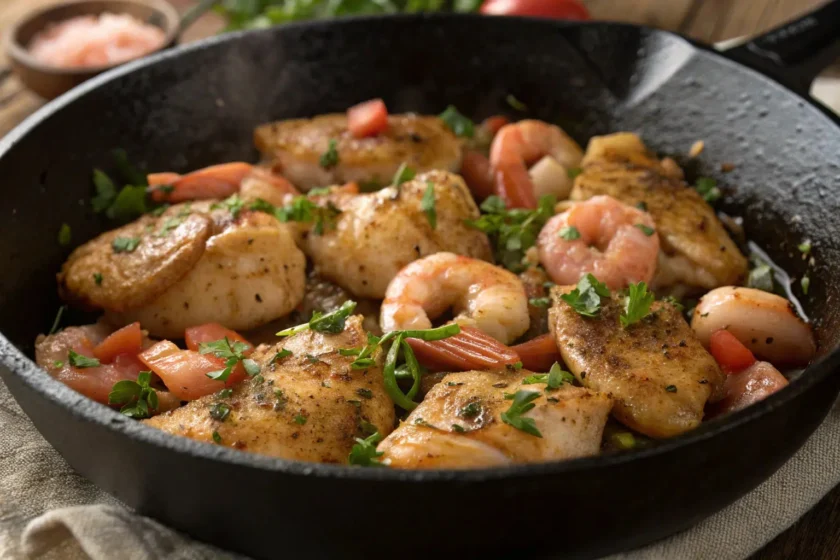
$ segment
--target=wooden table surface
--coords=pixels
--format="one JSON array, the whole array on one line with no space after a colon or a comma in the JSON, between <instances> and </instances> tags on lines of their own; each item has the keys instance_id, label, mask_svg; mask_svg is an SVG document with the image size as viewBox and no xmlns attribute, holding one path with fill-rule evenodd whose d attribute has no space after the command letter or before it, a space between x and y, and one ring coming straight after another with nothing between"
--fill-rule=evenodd
<instances>
[{"instance_id":1,"label":"wooden table surface","mask_svg":"<svg viewBox=\"0 0 840 560\"><path fill-rule=\"evenodd\" d=\"M631 22L677 31L708 43L762 32L804 13L824 0L584 0L595 19ZM813 559L840 558L840 488L839 486L792 527L780 535L755 555L752 560ZM23 89L15 78L11 77L0 84L0 136L7 132L43 103L37 96ZM55 2L55 0L0 0L0 32L23 14L39 6ZM185 41L195 40L218 32L222 22L212 13L198 21L186 34ZM818 98L840 111L840 85L829 79L821 82L813 91ZM192 0L169 0L182 11L192 4ZM6 64L4 55L0 55L0 69Z\"/></svg>"}]
</instances>

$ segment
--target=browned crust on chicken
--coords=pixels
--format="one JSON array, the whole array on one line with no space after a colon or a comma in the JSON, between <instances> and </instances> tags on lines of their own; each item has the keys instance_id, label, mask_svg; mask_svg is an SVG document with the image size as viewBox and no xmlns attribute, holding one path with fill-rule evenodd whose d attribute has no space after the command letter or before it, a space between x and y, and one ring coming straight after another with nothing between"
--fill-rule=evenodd
<instances>
[{"instance_id":1,"label":"browned crust on chicken","mask_svg":"<svg viewBox=\"0 0 840 560\"><path fill-rule=\"evenodd\" d=\"M60 293L63 298L83 306L121 311L140 306L155 299L187 273L203 255L206 241L212 233L213 223L207 215L197 213L186 216L179 224L162 235L169 216L157 217L145 216L134 222L102 234L74 250L57 275ZM116 252L111 243L117 238L140 238L140 243L132 252Z\"/></svg>"},{"instance_id":2,"label":"browned crust on chicken","mask_svg":"<svg viewBox=\"0 0 840 560\"><path fill-rule=\"evenodd\" d=\"M678 167L668 158L660 162L645 146L635 134L618 133L592 139L582 164L583 172L576 179L571 196L571 200L585 200L598 195L609 195L629 205L644 203L655 222L661 243L661 251L668 258L683 257L686 265L674 267L683 269L693 267L703 269L692 273L690 282L682 278L661 278L661 282L668 284L681 282L701 288L710 289L721 285L738 284L747 272L747 261L731 239L711 208L697 191L686 184Z\"/></svg>"},{"instance_id":3,"label":"browned crust on chicken","mask_svg":"<svg viewBox=\"0 0 840 560\"><path fill-rule=\"evenodd\" d=\"M619 317L623 309L623 297L614 293L611 299L603 299L600 313L596 318L583 317L559 297L567 290L557 286L552 291L553 304L549 314L549 324L565 363L584 386L610 395L617 400L613 413L620 422L648 436L659 438L675 436L697 427L702 420L706 402L721 385L724 377L713 358L703 347L676 307L668 303L654 302L650 315L627 327L621 327Z\"/></svg>"},{"instance_id":4,"label":"browned crust on chicken","mask_svg":"<svg viewBox=\"0 0 840 560\"><path fill-rule=\"evenodd\" d=\"M365 428L371 426L382 434L388 434L393 428L395 418L393 404L385 392L379 355L376 365L367 369L353 369L349 366L355 357L339 355L340 348L359 348L368 342L359 316L349 317L344 332L333 335L308 330L270 346L265 345L258 348L252 357L262 367L259 375L236 386L229 397L210 395L189 403L179 409L146 421L150 425L171 433L206 442L214 442L214 433L218 434L220 444L247 451L289 459L345 464L356 438L368 435ZM220 403L230 407L230 414L222 421L212 416L210 411ZM290 356L275 360L276 354L284 348L292 352Z\"/></svg>"}]
</instances>

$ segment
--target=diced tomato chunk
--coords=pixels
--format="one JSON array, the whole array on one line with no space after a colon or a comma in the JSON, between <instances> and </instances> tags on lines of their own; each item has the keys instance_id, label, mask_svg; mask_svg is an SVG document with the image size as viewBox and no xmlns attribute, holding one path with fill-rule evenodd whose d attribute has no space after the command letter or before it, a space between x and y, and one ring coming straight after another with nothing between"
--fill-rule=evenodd
<instances>
[{"instance_id":1,"label":"diced tomato chunk","mask_svg":"<svg viewBox=\"0 0 840 560\"><path fill-rule=\"evenodd\" d=\"M141 361L152 371L159 376L170 392L181 400L194 400L203 396L214 393L226 387L232 386L245 379L246 375L240 364L233 371L226 382L212 379L207 377L208 373L221 369L225 366L220 359L209 355L203 355L196 351L179 349L175 344L169 341L161 341L137 355Z\"/></svg>"},{"instance_id":2,"label":"diced tomato chunk","mask_svg":"<svg viewBox=\"0 0 840 560\"><path fill-rule=\"evenodd\" d=\"M556 361L562 363L562 359L553 335L549 334L545 334L511 348L518 354L522 362L525 369L537 372L547 372Z\"/></svg>"},{"instance_id":3,"label":"diced tomato chunk","mask_svg":"<svg viewBox=\"0 0 840 560\"><path fill-rule=\"evenodd\" d=\"M710 352L721 367L727 373L735 373L743 370L755 363L756 359L750 350L739 341L736 336L723 328L713 333L710 338Z\"/></svg>"},{"instance_id":4,"label":"diced tomato chunk","mask_svg":"<svg viewBox=\"0 0 840 560\"><path fill-rule=\"evenodd\" d=\"M376 135L386 130L388 126L387 118L388 114L386 106L382 99L374 99L354 106L347 110L348 124L348 128L351 134L357 138L362 138Z\"/></svg>"},{"instance_id":5,"label":"diced tomato chunk","mask_svg":"<svg viewBox=\"0 0 840 560\"><path fill-rule=\"evenodd\" d=\"M481 126L490 133L491 136L493 136L505 125L510 123L510 120L505 116L499 115L489 117L482 122Z\"/></svg>"},{"instance_id":6,"label":"diced tomato chunk","mask_svg":"<svg viewBox=\"0 0 840 560\"><path fill-rule=\"evenodd\" d=\"M483 154L473 150L465 150L463 155L460 173L467 185L476 201L480 202L495 193L495 187L493 179L493 171L489 161Z\"/></svg>"},{"instance_id":7,"label":"diced tomato chunk","mask_svg":"<svg viewBox=\"0 0 840 560\"><path fill-rule=\"evenodd\" d=\"M122 354L135 355L140 352L142 348L143 334L139 322L134 322L114 332L97 345L93 350L93 355L103 363L111 363L117 355Z\"/></svg>"},{"instance_id":8,"label":"diced tomato chunk","mask_svg":"<svg viewBox=\"0 0 840 560\"><path fill-rule=\"evenodd\" d=\"M227 337L231 341L237 341L242 342L250 346L248 353L253 349L253 345L237 332L226 328L218 323L206 323L206 324L190 327L185 330L185 342L189 350L200 351L199 345L203 343L221 340Z\"/></svg>"}]
</instances>

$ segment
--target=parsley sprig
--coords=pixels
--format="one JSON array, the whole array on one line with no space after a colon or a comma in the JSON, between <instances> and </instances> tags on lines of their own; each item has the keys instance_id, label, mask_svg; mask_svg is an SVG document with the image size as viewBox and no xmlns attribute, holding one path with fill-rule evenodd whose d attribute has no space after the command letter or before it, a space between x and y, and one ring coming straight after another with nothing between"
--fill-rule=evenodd
<instances>
[{"instance_id":1,"label":"parsley sprig","mask_svg":"<svg viewBox=\"0 0 840 560\"><path fill-rule=\"evenodd\" d=\"M439 116L445 124L456 136L468 138L472 138L475 133L475 126L472 120L460 113L455 106L449 105Z\"/></svg>"},{"instance_id":2,"label":"parsley sprig","mask_svg":"<svg viewBox=\"0 0 840 560\"><path fill-rule=\"evenodd\" d=\"M573 384L576 378L569 372L563 370L556 361L551 367L549 373L528 375L522 382L523 385L529 384L546 383L546 391L555 390L559 388L564 383Z\"/></svg>"},{"instance_id":3,"label":"parsley sprig","mask_svg":"<svg viewBox=\"0 0 840 560\"><path fill-rule=\"evenodd\" d=\"M109 404L122 405L120 412L129 417L138 419L150 417L150 412L158 409L158 397L156 391L150 386L151 376L151 371L140 371L136 381L122 380L114 384L108 396Z\"/></svg>"},{"instance_id":4,"label":"parsley sprig","mask_svg":"<svg viewBox=\"0 0 840 560\"><path fill-rule=\"evenodd\" d=\"M531 435L542 438L541 433L536 426L535 419L522 416L536 406L532 401L539 397L541 393L532 391L518 390L513 396L512 402L508 410L501 414L501 418L503 422Z\"/></svg>"},{"instance_id":5,"label":"parsley sprig","mask_svg":"<svg viewBox=\"0 0 840 560\"><path fill-rule=\"evenodd\" d=\"M434 184L430 181L427 182L427 187L421 200L420 208L425 214L430 225L433 230L436 229L437 221L437 215L435 202L435 191Z\"/></svg>"},{"instance_id":6,"label":"parsley sprig","mask_svg":"<svg viewBox=\"0 0 840 560\"><path fill-rule=\"evenodd\" d=\"M241 362L247 374L252 377L256 375L260 372L260 366L253 360L246 357L244 353L251 349L250 345L240 341L231 341L226 337L223 339L199 344L199 350L200 354L212 354L217 357L225 360L225 368L207 373L206 376L212 379L222 381L226 381L229 377L236 366Z\"/></svg>"},{"instance_id":7,"label":"parsley sprig","mask_svg":"<svg viewBox=\"0 0 840 560\"><path fill-rule=\"evenodd\" d=\"M624 303L624 310L620 316L621 325L625 328L639 321L649 314L651 306L655 299L655 294L649 291L645 282L634 283L629 285L627 294Z\"/></svg>"},{"instance_id":8,"label":"parsley sprig","mask_svg":"<svg viewBox=\"0 0 840 560\"><path fill-rule=\"evenodd\" d=\"M466 224L487 234L493 242L496 252L496 260L506 268L517 273L524 270L523 259L527 250L535 245L540 230L553 215L556 198L552 196L541 197L536 210L520 209L506 209L505 203L497 196L490 196L481 205L482 214L477 220L467 220Z\"/></svg>"},{"instance_id":9,"label":"parsley sprig","mask_svg":"<svg viewBox=\"0 0 840 560\"><path fill-rule=\"evenodd\" d=\"M72 350L68 350L68 361L71 366L82 369L85 368L99 367L101 365L99 359L93 358L79 354Z\"/></svg>"},{"instance_id":10,"label":"parsley sprig","mask_svg":"<svg viewBox=\"0 0 840 560\"><path fill-rule=\"evenodd\" d=\"M385 453L376 450L376 445L382 440L382 436L377 431L365 439L356 438L356 442L351 449L348 459L350 465L369 467L381 467L386 466L377 459Z\"/></svg>"},{"instance_id":11,"label":"parsley sprig","mask_svg":"<svg viewBox=\"0 0 840 560\"><path fill-rule=\"evenodd\" d=\"M338 309L326 314L316 311L313 315L309 322L279 331L276 335L282 337L291 336L307 330L330 334L335 334L343 332L347 318L351 315L357 305L355 301L347 300Z\"/></svg>"},{"instance_id":12,"label":"parsley sprig","mask_svg":"<svg viewBox=\"0 0 840 560\"><path fill-rule=\"evenodd\" d=\"M322 235L326 230L335 228L336 221L341 212L331 201L327 201L325 205L320 205L305 196L297 196L287 206L277 207L262 199L258 199L250 204L249 209L271 214L279 221L285 223L291 221L305 223L313 223L313 234Z\"/></svg>"},{"instance_id":13,"label":"parsley sprig","mask_svg":"<svg viewBox=\"0 0 840 560\"><path fill-rule=\"evenodd\" d=\"M578 283L575 289L569 293L561 296L561 299L570 305L578 314L588 317L593 317L597 316L601 308L601 299L610 296L610 292L606 285L600 282L591 274L587 274Z\"/></svg>"}]
</instances>

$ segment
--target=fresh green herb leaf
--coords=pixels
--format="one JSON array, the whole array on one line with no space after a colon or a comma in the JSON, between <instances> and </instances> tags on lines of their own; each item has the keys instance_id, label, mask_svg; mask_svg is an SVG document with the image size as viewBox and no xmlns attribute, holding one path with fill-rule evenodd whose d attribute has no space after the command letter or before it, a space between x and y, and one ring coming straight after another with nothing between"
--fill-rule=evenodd
<instances>
[{"instance_id":1,"label":"fresh green herb leaf","mask_svg":"<svg viewBox=\"0 0 840 560\"><path fill-rule=\"evenodd\" d=\"M215 420L220 422L224 422L230 414L231 410L230 406L224 403L215 403L210 409L209 413L211 418Z\"/></svg>"},{"instance_id":2,"label":"fresh green herb leaf","mask_svg":"<svg viewBox=\"0 0 840 560\"><path fill-rule=\"evenodd\" d=\"M648 226L644 224L639 223L634 226L641 230L644 234L645 235L649 237L653 235L655 233L655 229Z\"/></svg>"},{"instance_id":3,"label":"fresh green herb leaf","mask_svg":"<svg viewBox=\"0 0 840 560\"><path fill-rule=\"evenodd\" d=\"M142 239L135 237L115 237L111 244L114 253L130 253L137 249Z\"/></svg>"},{"instance_id":4,"label":"fresh green herb leaf","mask_svg":"<svg viewBox=\"0 0 840 560\"><path fill-rule=\"evenodd\" d=\"M220 435L215 429L212 433L212 437L213 441L217 444L221 444L222 443L222 439Z\"/></svg>"},{"instance_id":5,"label":"fresh green herb leaf","mask_svg":"<svg viewBox=\"0 0 840 560\"><path fill-rule=\"evenodd\" d=\"M695 184L695 188L707 203L712 203L721 198L722 193L717 186L717 182L715 179L706 177L698 178Z\"/></svg>"},{"instance_id":6,"label":"fresh green herb leaf","mask_svg":"<svg viewBox=\"0 0 840 560\"><path fill-rule=\"evenodd\" d=\"M539 397L541 393L522 390L518 390L513 396L512 402L508 410L501 414L502 421L524 432L537 437L542 437L541 433L537 428L534 419L522 416L536 406L532 401Z\"/></svg>"},{"instance_id":7,"label":"fresh green herb leaf","mask_svg":"<svg viewBox=\"0 0 840 560\"><path fill-rule=\"evenodd\" d=\"M488 214L503 214L506 210L506 206L503 200L498 195L491 195L485 199L480 206L481 211Z\"/></svg>"},{"instance_id":8,"label":"fresh green herb leaf","mask_svg":"<svg viewBox=\"0 0 840 560\"><path fill-rule=\"evenodd\" d=\"M253 376L259 373L259 366L252 360L247 359L244 353L251 348L248 344L240 341L231 341L226 337L219 340L199 344L199 354L211 354L217 357L225 360L225 368L215 371L207 373L206 376L212 379L220 381L226 381L232 373L234 367L241 362L247 374Z\"/></svg>"},{"instance_id":9,"label":"fresh green herb leaf","mask_svg":"<svg viewBox=\"0 0 840 560\"><path fill-rule=\"evenodd\" d=\"M158 397L156 391L150 386L151 376L151 371L140 371L136 381L122 380L114 384L108 396L108 403L122 405L120 412L130 417L139 419L150 417L150 411L158 409Z\"/></svg>"},{"instance_id":10,"label":"fresh green herb leaf","mask_svg":"<svg viewBox=\"0 0 840 560\"><path fill-rule=\"evenodd\" d=\"M245 206L245 201L243 201L237 193L235 193L223 201L211 205L211 210L218 209L222 209L228 211L233 218L237 218Z\"/></svg>"},{"instance_id":11,"label":"fresh green herb leaf","mask_svg":"<svg viewBox=\"0 0 840 560\"><path fill-rule=\"evenodd\" d=\"M465 418L472 418L477 416L481 413L482 409L480 402L475 399L464 406L458 411L458 415Z\"/></svg>"},{"instance_id":12,"label":"fresh green herb leaf","mask_svg":"<svg viewBox=\"0 0 840 560\"><path fill-rule=\"evenodd\" d=\"M432 229L436 229L437 219L435 200L435 191L434 184L430 181L427 182L427 187L421 201L420 208L426 215L428 221Z\"/></svg>"},{"instance_id":13,"label":"fresh green herb leaf","mask_svg":"<svg viewBox=\"0 0 840 560\"><path fill-rule=\"evenodd\" d=\"M377 432L364 439L356 438L357 443L353 445L348 458L349 464L358 466L371 467L385 466L377 459L385 453L376 451L376 445L382 440L382 436Z\"/></svg>"},{"instance_id":14,"label":"fresh green herb leaf","mask_svg":"<svg viewBox=\"0 0 840 560\"><path fill-rule=\"evenodd\" d=\"M811 252L812 246L811 242L810 240L806 240L804 241L798 245L798 250L804 255L802 256L806 256Z\"/></svg>"},{"instance_id":15,"label":"fresh green herb leaf","mask_svg":"<svg viewBox=\"0 0 840 560\"><path fill-rule=\"evenodd\" d=\"M664 389L668 392L672 393L676 393L677 391L677 387L674 385L669 385Z\"/></svg>"},{"instance_id":16,"label":"fresh green herb leaf","mask_svg":"<svg viewBox=\"0 0 840 560\"><path fill-rule=\"evenodd\" d=\"M54 334L60 330L59 327L62 317L67 308L67 305L61 305L58 309L52 325L48 333L50 335Z\"/></svg>"},{"instance_id":17,"label":"fresh green herb leaf","mask_svg":"<svg viewBox=\"0 0 840 560\"><path fill-rule=\"evenodd\" d=\"M518 111L524 112L528 111L528 107L522 102L518 99L512 94L508 94L506 97L506 103L514 109Z\"/></svg>"},{"instance_id":18,"label":"fresh green herb leaf","mask_svg":"<svg viewBox=\"0 0 840 560\"><path fill-rule=\"evenodd\" d=\"M454 105L449 105L439 116L450 130L457 136L469 138L473 138L475 129L473 121L460 113Z\"/></svg>"},{"instance_id":19,"label":"fresh green herb leaf","mask_svg":"<svg viewBox=\"0 0 840 560\"><path fill-rule=\"evenodd\" d=\"M674 296L670 295L662 299L663 302L671 305L675 307L678 311L682 312L685 308L682 302Z\"/></svg>"},{"instance_id":20,"label":"fresh green herb leaf","mask_svg":"<svg viewBox=\"0 0 840 560\"><path fill-rule=\"evenodd\" d=\"M571 168L567 170L567 175L570 179L574 179L582 173L584 171L580 168Z\"/></svg>"},{"instance_id":21,"label":"fresh green herb leaf","mask_svg":"<svg viewBox=\"0 0 840 560\"><path fill-rule=\"evenodd\" d=\"M357 388L356 394L366 399L371 399L373 398L373 394L371 390L363 388L359 388L358 390Z\"/></svg>"},{"instance_id":22,"label":"fresh green herb leaf","mask_svg":"<svg viewBox=\"0 0 840 560\"><path fill-rule=\"evenodd\" d=\"M808 275L804 275L800 280L800 284L802 291L804 295L808 295L808 293L810 285L810 279Z\"/></svg>"},{"instance_id":23,"label":"fresh green herb leaf","mask_svg":"<svg viewBox=\"0 0 840 560\"><path fill-rule=\"evenodd\" d=\"M575 240L580 239L581 235L579 231L576 227L572 226L567 226L560 229L559 236L566 240Z\"/></svg>"},{"instance_id":24,"label":"fresh green herb leaf","mask_svg":"<svg viewBox=\"0 0 840 560\"><path fill-rule=\"evenodd\" d=\"M649 314L651 306L655 299L655 294L647 290L647 286L645 282L634 283L628 286L628 294L625 298L624 307L624 311L620 316L621 325L626 328L630 325L639 321Z\"/></svg>"},{"instance_id":25,"label":"fresh green herb leaf","mask_svg":"<svg viewBox=\"0 0 840 560\"><path fill-rule=\"evenodd\" d=\"M357 370L362 369L366 369L371 367L375 364L375 360L371 358L361 358L354 360L351 364L351 369Z\"/></svg>"},{"instance_id":26,"label":"fresh green herb leaf","mask_svg":"<svg viewBox=\"0 0 840 560\"><path fill-rule=\"evenodd\" d=\"M242 364L246 374L252 377L260 373L260 366L252 359L247 358L242 360Z\"/></svg>"},{"instance_id":27,"label":"fresh green herb leaf","mask_svg":"<svg viewBox=\"0 0 840 560\"><path fill-rule=\"evenodd\" d=\"M219 398L227 398L233 395L233 390L229 388L227 388L222 390L218 393Z\"/></svg>"},{"instance_id":28,"label":"fresh green herb leaf","mask_svg":"<svg viewBox=\"0 0 840 560\"><path fill-rule=\"evenodd\" d=\"M310 329L315 331L324 333L335 334L343 332L347 318L351 315L356 306L356 302L347 299L338 309L326 314L315 312L309 322L283 330L275 334L278 336L290 336Z\"/></svg>"},{"instance_id":29,"label":"fresh green herb leaf","mask_svg":"<svg viewBox=\"0 0 840 560\"><path fill-rule=\"evenodd\" d=\"M291 351L284 348L282 348L281 351L277 352L273 358L271 359L270 363L275 363L280 360L281 360L286 357L292 355Z\"/></svg>"},{"instance_id":30,"label":"fresh green herb leaf","mask_svg":"<svg viewBox=\"0 0 840 560\"><path fill-rule=\"evenodd\" d=\"M334 167L339 163L339 154L337 148L338 143L336 139L329 139L328 149L320 156L319 163L322 168L327 169Z\"/></svg>"},{"instance_id":31,"label":"fresh green herb leaf","mask_svg":"<svg viewBox=\"0 0 840 560\"><path fill-rule=\"evenodd\" d=\"M113 203L117 195L117 191L115 186L109 176L99 169L94 169L93 174L93 181L96 193L91 200L91 206L95 213L100 213L108 209Z\"/></svg>"},{"instance_id":32,"label":"fresh green herb leaf","mask_svg":"<svg viewBox=\"0 0 840 560\"><path fill-rule=\"evenodd\" d=\"M763 262L750 270L747 280L747 286L751 288L762 290L767 292L774 293L775 289L774 273L771 267L767 264Z\"/></svg>"},{"instance_id":33,"label":"fresh green herb leaf","mask_svg":"<svg viewBox=\"0 0 840 560\"><path fill-rule=\"evenodd\" d=\"M569 372L565 371L560 367L559 363L555 362L548 373L542 374L533 374L523 378L522 385L544 383L547 385L547 390L553 390L558 388L564 383L574 383L575 377Z\"/></svg>"},{"instance_id":34,"label":"fresh green herb leaf","mask_svg":"<svg viewBox=\"0 0 840 560\"><path fill-rule=\"evenodd\" d=\"M404 162L403 162L398 169L393 178L392 185L399 186L403 183L411 180L415 177L416 173L414 169L410 167Z\"/></svg>"},{"instance_id":35,"label":"fresh green herb leaf","mask_svg":"<svg viewBox=\"0 0 840 560\"><path fill-rule=\"evenodd\" d=\"M139 186L127 185L120 190L113 202L106 210L106 216L110 219L122 222L127 222L135 219L148 211L146 186Z\"/></svg>"},{"instance_id":36,"label":"fresh green herb leaf","mask_svg":"<svg viewBox=\"0 0 840 560\"><path fill-rule=\"evenodd\" d=\"M297 414L294 418L294 422L299 425L304 425L306 424L308 419L307 416L305 416L301 414Z\"/></svg>"},{"instance_id":37,"label":"fresh green herb leaf","mask_svg":"<svg viewBox=\"0 0 840 560\"><path fill-rule=\"evenodd\" d=\"M610 293L606 285L600 282L591 274L588 274L579 281L576 288L571 292L567 294L561 295L561 299L570 305L578 314L589 317L596 317L600 311L601 305L601 298L610 296Z\"/></svg>"},{"instance_id":38,"label":"fresh green herb leaf","mask_svg":"<svg viewBox=\"0 0 840 560\"><path fill-rule=\"evenodd\" d=\"M103 276L101 273L97 272L93 274L93 277L96 285L99 286L101 285L103 280Z\"/></svg>"},{"instance_id":39,"label":"fresh green herb leaf","mask_svg":"<svg viewBox=\"0 0 840 560\"><path fill-rule=\"evenodd\" d=\"M56 360L53 362L53 366L56 368L60 368L64 367L65 363L65 362L60 360Z\"/></svg>"},{"instance_id":40,"label":"fresh green herb leaf","mask_svg":"<svg viewBox=\"0 0 840 560\"><path fill-rule=\"evenodd\" d=\"M127 153L123 148L115 148L111 153L120 176L127 184L142 186L147 186L147 177L145 173L130 163Z\"/></svg>"},{"instance_id":41,"label":"fresh green herb leaf","mask_svg":"<svg viewBox=\"0 0 840 560\"><path fill-rule=\"evenodd\" d=\"M551 302L549 297L542 297L538 298L529 298L529 304L534 307L545 308L549 307Z\"/></svg>"},{"instance_id":42,"label":"fresh green herb leaf","mask_svg":"<svg viewBox=\"0 0 840 560\"><path fill-rule=\"evenodd\" d=\"M71 243L72 239L72 233L71 228L67 223L63 223L60 228L58 234L58 241L59 245L63 246L67 246Z\"/></svg>"},{"instance_id":43,"label":"fresh green herb leaf","mask_svg":"<svg viewBox=\"0 0 840 560\"><path fill-rule=\"evenodd\" d=\"M69 350L68 355L68 361L73 367L80 368L87 368L98 367L101 365L99 360L95 358L91 358L77 353L73 350Z\"/></svg>"},{"instance_id":44,"label":"fresh green herb leaf","mask_svg":"<svg viewBox=\"0 0 840 560\"><path fill-rule=\"evenodd\" d=\"M459 433L463 433L466 432L465 428L460 425L456 424L452 424L452 427L451 425L452 430Z\"/></svg>"}]
</instances>

